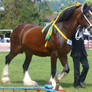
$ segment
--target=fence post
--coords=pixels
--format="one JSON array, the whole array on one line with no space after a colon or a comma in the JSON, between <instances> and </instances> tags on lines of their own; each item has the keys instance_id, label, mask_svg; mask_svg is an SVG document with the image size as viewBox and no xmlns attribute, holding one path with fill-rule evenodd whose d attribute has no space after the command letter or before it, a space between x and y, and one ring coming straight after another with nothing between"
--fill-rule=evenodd
<instances>
[{"instance_id":1,"label":"fence post","mask_svg":"<svg viewBox=\"0 0 92 92\"><path fill-rule=\"evenodd\" d=\"M13 92L15 92L15 89L13 89Z\"/></svg>"}]
</instances>

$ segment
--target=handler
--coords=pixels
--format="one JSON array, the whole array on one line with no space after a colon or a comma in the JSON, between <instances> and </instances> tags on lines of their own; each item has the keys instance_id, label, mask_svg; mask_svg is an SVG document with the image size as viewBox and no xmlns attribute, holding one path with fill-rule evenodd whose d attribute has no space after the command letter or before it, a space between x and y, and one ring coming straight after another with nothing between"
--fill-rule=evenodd
<instances>
[{"instance_id":1,"label":"handler","mask_svg":"<svg viewBox=\"0 0 92 92\"><path fill-rule=\"evenodd\" d=\"M85 80L88 72L89 66L87 57L87 53L85 49L84 41L83 32L83 27L79 25L78 29L76 33L72 38L72 48L71 57L73 58L74 66L74 87L77 88L81 88L79 87L84 88L85 88L85 85L83 83ZM80 62L82 65L83 69L81 73L80 72Z\"/></svg>"}]
</instances>

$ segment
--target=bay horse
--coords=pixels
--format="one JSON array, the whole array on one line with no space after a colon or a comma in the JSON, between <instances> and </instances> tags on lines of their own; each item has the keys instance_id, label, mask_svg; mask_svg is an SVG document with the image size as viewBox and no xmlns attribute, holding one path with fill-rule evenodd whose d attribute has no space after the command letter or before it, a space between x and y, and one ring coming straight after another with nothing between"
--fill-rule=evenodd
<instances>
[{"instance_id":1,"label":"bay horse","mask_svg":"<svg viewBox=\"0 0 92 92\"><path fill-rule=\"evenodd\" d=\"M42 29L44 28L36 25L30 24L25 24L21 25L14 30L11 35L10 39L11 43L10 50L9 54L6 56L6 60L4 69L2 75L2 79L1 79L3 83L10 82L9 74L8 69L8 67L13 58L20 53L25 52L25 56L26 56L23 66L24 73L24 77L23 81L25 85L28 85L33 86L37 85L37 82L33 81L29 75L28 70L29 65L31 61L33 55L41 56L43 57L50 56L51 58L51 77L49 81L53 86L54 90L55 89L60 87L60 85L58 85L60 79L61 80L64 76L65 75L69 73L69 68L68 64L67 55L71 49L71 46L67 44L67 39L65 38L71 39L72 35L76 32L76 27L77 29L78 25L81 25L87 28L90 28L88 27L92 26L92 13L90 7L86 4L83 5L75 6L67 9L63 11L63 12L59 17L55 23L55 25L53 25L52 34L49 40L48 41L46 48L45 45L46 42L45 37L48 31L48 30L52 24L49 25L46 29L42 35ZM58 57L64 69L63 70L61 73L57 73L56 71L57 67L56 68L57 61L57 59ZM64 34L62 35L60 34L61 31ZM60 32L58 32L58 28L59 30Z\"/></svg>"}]
</instances>

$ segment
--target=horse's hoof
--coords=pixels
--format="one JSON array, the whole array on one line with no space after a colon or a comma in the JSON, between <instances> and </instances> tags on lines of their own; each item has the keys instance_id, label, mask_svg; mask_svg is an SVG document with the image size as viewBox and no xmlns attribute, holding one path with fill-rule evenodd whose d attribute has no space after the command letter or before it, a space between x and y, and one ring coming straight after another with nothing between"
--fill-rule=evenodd
<instances>
[{"instance_id":1,"label":"horse's hoof","mask_svg":"<svg viewBox=\"0 0 92 92\"><path fill-rule=\"evenodd\" d=\"M8 77L2 77L1 82L4 83L10 83L10 78Z\"/></svg>"},{"instance_id":2,"label":"horse's hoof","mask_svg":"<svg viewBox=\"0 0 92 92\"><path fill-rule=\"evenodd\" d=\"M63 90L63 87L59 85L59 90Z\"/></svg>"},{"instance_id":3,"label":"horse's hoof","mask_svg":"<svg viewBox=\"0 0 92 92\"><path fill-rule=\"evenodd\" d=\"M24 82L24 85L27 86L38 86L37 82L33 81L29 82Z\"/></svg>"},{"instance_id":4,"label":"horse's hoof","mask_svg":"<svg viewBox=\"0 0 92 92\"><path fill-rule=\"evenodd\" d=\"M59 85L56 85L56 88L54 89L59 90L63 90L63 87Z\"/></svg>"}]
</instances>

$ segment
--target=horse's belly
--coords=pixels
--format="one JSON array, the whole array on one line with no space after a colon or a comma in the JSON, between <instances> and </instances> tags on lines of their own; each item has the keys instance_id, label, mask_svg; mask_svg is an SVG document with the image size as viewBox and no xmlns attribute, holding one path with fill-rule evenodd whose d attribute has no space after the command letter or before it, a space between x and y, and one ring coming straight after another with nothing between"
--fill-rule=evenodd
<instances>
[{"instance_id":1,"label":"horse's belly","mask_svg":"<svg viewBox=\"0 0 92 92\"><path fill-rule=\"evenodd\" d=\"M35 55L45 57L46 56L50 56L50 53L42 52L40 52L36 51L32 53Z\"/></svg>"},{"instance_id":2,"label":"horse's belly","mask_svg":"<svg viewBox=\"0 0 92 92\"><path fill-rule=\"evenodd\" d=\"M45 48L44 44L39 41L35 41L33 42L30 40L29 42L24 44L24 48L27 49L34 54L40 56L49 56L50 54L49 50L46 48ZM37 42L38 42L38 43L37 44Z\"/></svg>"},{"instance_id":3,"label":"horse's belly","mask_svg":"<svg viewBox=\"0 0 92 92\"><path fill-rule=\"evenodd\" d=\"M35 46L37 47L33 46L29 46L31 47L27 47L27 49L31 50L29 51L36 55L41 56L49 56L50 55L50 51L49 53L48 49L39 47Z\"/></svg>"}]
</instances>

